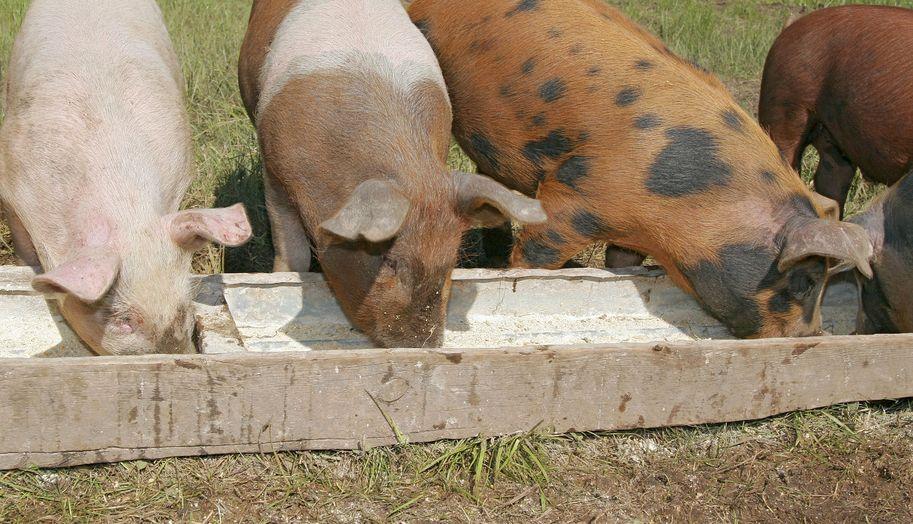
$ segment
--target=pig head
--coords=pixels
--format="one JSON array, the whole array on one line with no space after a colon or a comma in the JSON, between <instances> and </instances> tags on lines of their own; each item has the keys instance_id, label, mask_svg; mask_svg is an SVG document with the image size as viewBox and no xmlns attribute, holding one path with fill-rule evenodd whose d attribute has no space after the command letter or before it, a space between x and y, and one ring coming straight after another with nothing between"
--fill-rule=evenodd
<instances>
[{"instance_id":1,"label":"pig head","mask_svg":"<svg viewBox=\"0 0 913 524\"><path fill-rule=\"evenodd\" d=\"M344 206L331 218L320 224L317 238L319 257L328 281L343 309L356 326L371 337L374 342L385 347L425 347L442 345L453 269L457 264L463 234L470 228L499 225L511 219L523 223L538 223L547 220L540 203L512 192L490 179L476 174L457 173L436 175L444 182L433 199L426 194L420 197L402 182L374 179L361 183Z\"/></svg>"},{"instance_id":2,"label":"pig head","mask_svg":"<svg viewBox=\"0 0 913 524\"><path fill-rule=\"evenodd\" d=\"M193 352L192 341L193 326L192 293L189 271L192 253L209 241L231 246L241 245L251 236L251 229L243 207L239 204L230 208L188 210L165 216L141 229L131 231L98 218L90 218L83 222L94 227L71 244L68 257L60 264L46 265L47 271L33 279L32 285L36 290L59 300L61 312L75 332L98 354L118 355Z\"/></svg>"},{"instance_id":3,"label":"pig head","mask_svg":"<svg viewBox=\"0 0 913 524\"><path fill-rule=\"evenodd\" d=\"M871 204L865 212L850 219L850 221L863 227L868 232L874 252L873 262L874 279L858 278L860 297L860 309L856 331L861 334L894 333L904 333L913 332L913 303L910 298L913 291L913 176L907 174L900 182Z\"/></svg>"}]
</instances>

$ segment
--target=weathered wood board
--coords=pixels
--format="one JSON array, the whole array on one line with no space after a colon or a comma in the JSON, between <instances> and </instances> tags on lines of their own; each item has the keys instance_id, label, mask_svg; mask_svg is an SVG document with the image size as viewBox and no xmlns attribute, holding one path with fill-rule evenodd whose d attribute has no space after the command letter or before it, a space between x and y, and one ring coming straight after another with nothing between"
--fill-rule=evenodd
<instances>
[{"instance_id":1,"label":"weathered wood board","mask_svg":"<svg viewBox=\"0 0 913 524\"><path fill-rule=\"evenodd\" d=\"M133 459L301 449L355 449L397 442L387 416L411 442L513 433L539 427L559 432L629 429L756 419L780 413L844 402L913 396L913 335L752 341L705 340L730 336L658 270L642 268L616 271L457 271L446 338L453 348L437 350L366 350L367 342L349 326L319 275L217 275L198 279L197 336L202 355L104 358L0 358L0 470L30 466L55 467ZM29 268L0 268L0 356L12 357L87 354L51 304L31 291ZM855 294L851 285L833 285L824 304L825 328L837 334L851 331L855 313Z\"/></svg>"},{"instance_id":2,"label":"weathered wood board","mask_svg":"<svg viewBox=\"0 0 913 524\"><path fill-rule=\"evenodd\" d=\"M539 427L557 431L631 429L757 419L781 413L854 401L913 396L913 336L900 336L832 337L802 340L718 341L472 350L336 350L293 353L62 359L11 359L0 364L0 468L54 467L123 460L224 453L316 449L352 449L397 443L385 413L411 442L512 433Z\"/></svg>"}]
</instances>

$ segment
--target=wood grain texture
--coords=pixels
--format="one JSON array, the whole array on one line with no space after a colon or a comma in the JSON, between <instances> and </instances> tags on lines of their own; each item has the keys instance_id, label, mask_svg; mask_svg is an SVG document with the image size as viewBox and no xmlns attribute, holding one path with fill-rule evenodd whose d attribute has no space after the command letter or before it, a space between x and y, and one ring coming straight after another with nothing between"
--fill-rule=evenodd
<instances>
[{"instance_id":1,"label":"wood grain texture","mask_svg":"<svg viewBox=\"0 0 913 524\"><path fill-rule=\"evenodd\" d=\"M646 428L756 419L786 412L848 402L913 396L913 335L788 340L730 341L457 351L449 350L355 350L300 353L15 360L0 362L0 468L53 467L134 459L283 450L365 448L397 442L380 406L412 443L526 431L538 425L557 432Z\"/></svg>"}]
</instances>

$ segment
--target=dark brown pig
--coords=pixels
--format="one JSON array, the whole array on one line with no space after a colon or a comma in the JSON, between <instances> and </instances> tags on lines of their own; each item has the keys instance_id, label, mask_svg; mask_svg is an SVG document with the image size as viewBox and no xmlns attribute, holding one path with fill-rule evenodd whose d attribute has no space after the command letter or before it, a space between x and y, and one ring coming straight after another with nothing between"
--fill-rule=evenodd
<instances>
[{"instance_id":1,"label":"dark brown pig","mask_svg":"<svg viewBox=\"0 0 913 524\"><path fill-rule=\"evenodd\" d=\"M913 332L913 243L913 175L908 174L900 182L874 202L865 213L852 218L851 221L864 227L870 236L874 251L873 265L874 279L861 281L861 309L857 330L860 334Z\"/></svg>"},{"instance_id":2,"label":"dark brown pig","mask_svg":"<svg viewBox=\"0 0 913 524\"><path fill-rule=\"evenodd\" d=\"M913 11L901 8L857 5L824 9L811 13L788 26L777 39L768 56L764 71L759 109L760 123L770 134L783 155L795 170L800 169L805 149L811 144L821 157L814 179L817 192L838 201L842 210L857 168L870 180L893 185L913 167L913 58L910 51L913 46Z\"/></svg>"},{"instance_id":3,"label":"dark brown pig","mask_svg":"<svg viewBox=\"0 0 913 524\"><path fill-rule=\"evenodd\" d=\"M507 186L540 199L550 219L547 223L523 228L512 254L512 266L556 268L592 243L602 241L653 256L682 288L695 295L707 309L740 337L804 336L819 333L821 294L830 270L847 262L868 273L871 247L862 228L834 220L836 203L815 198L791 168L783 162L773 142L712 76L675 56L660 42L599 0L415 0L409 13L435 48L452 96L455 136L484 173Z\"/></svg>"},{"instance_id":4,"label":"dark brown pig","mask_svg":"<svg viewBox=\"0 0 913 524\"><path fill-rule=\"evenodd\" d=\"M420 347L441 345L452 270L456 266L462 235L473 225L501 224L509 218L530 224L546 220L540 204L482 176L450 172L445 165L450 142L451 110L444 82L434 54L397 0L255 0L240 62L240 84L245 105L258 131L266 172L267 201L277 253L276 270L307 271L310 259L309 236L329 283L347 317L379 345L390 347Z\"/></svg>"}]
</instances>

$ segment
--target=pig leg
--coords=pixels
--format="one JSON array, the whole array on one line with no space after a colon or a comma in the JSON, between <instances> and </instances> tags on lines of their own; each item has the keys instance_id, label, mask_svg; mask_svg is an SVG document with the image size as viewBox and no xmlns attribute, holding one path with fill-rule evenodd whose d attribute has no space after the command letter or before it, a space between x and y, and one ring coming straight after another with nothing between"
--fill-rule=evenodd
<instances>
[{"instance_id":1,"label":"pig leg","mask_svg":"<svg viewBox=\"0 0 913 524\"><path fill-rule=\"evenodd\" d=\"M819 154L819 165L815 175L815 189L818 193L834 200L839 203L842 219L846 200L856 172L856 167L844 155L842 151L833 140L828 131L822 128L812 142Z\"/></svg>"},{"instance_id":2,"label":"pig leg","mask_svg":"<svg viewBox=\"0 0 913 524\"><path fill-rule=\"evenodd\" d=\"M817 123L813 121L808 111L803 107L781 102L773 102L762 100L759 110L759 120L766 129L779 150L781 155L797 172L801 172L801 166L804 152L808 144L809 133Z\"/></svg>"},{"instance_id":3,"label":"pig leg","mask_svg":"<svg viewBox=\"0 0 913 524\"><path fill-rule=\"evenodd\" d=\"M289 199L287 193L280 183L268 174L264 174L264 180L267 210L271 226L272 238L275 251L273 272L308 272L311 264L311 254L310 243L298 212Z\"/></svg>"},{"instance_id":4,"label":"pig leg","mask_svg":"<svg viewBox=\"0 0 913 524\"><path fill-rule=\"evenodd\" d=\"M39 258L32 242L31 238L21 221L13 210L8 206L4 204L2 207L2 214L5 218L11 231L15 253L17 257L23 265L37 267L41 266Z\"/></svg>"},{"instance_id":5,"label":"pig leg","mask_svg":"<svg viewBox=\"0 0 913 524\"><path fill-rule=\"evenodd\" d=\"M605 268L623 268L641 266L646 257L636 252L616 246L610 245L606 247L605 260Z\"/></svg>"},{"instance_id":6,"label":"pig leg","mask_svg":"<svg viewBox=\"0 0 913 524\"><path fill-rule=\"evenodd\" d=\"M569 260L594 243L602 240L606 229L602 220L598 215L588 211L565 213L549 211L543 200L550 220L543 224L525 226L518 234L511 258L511 268L530 268L559 269Z\"/></svg>"},{"instance_id":7,"label":"pig leg","mask_svg":"<svg viewBox=\"0 0 913 524\"><path fill-rule=\"evenodd\" d=\"M485 268L502 268L507 267L509 261L513 239L512 224L509 222L497 228L486 228L481 231L482 241L481 252L481 266Z\"/></svg>"}]
</instances>

